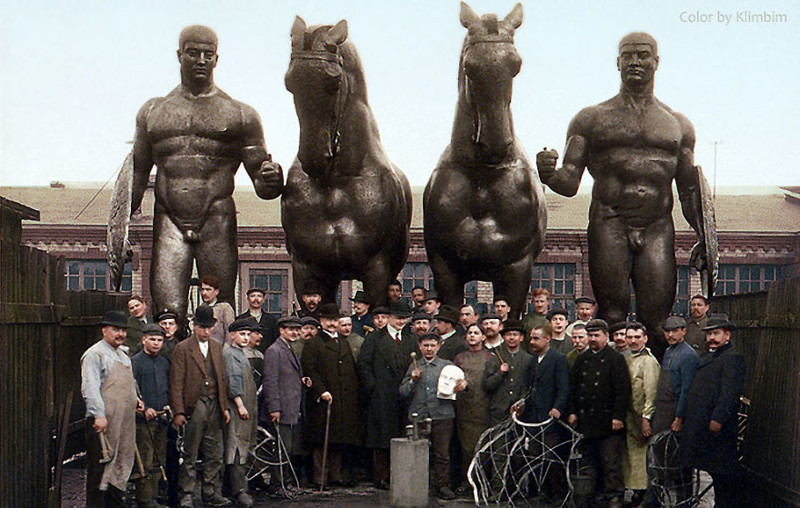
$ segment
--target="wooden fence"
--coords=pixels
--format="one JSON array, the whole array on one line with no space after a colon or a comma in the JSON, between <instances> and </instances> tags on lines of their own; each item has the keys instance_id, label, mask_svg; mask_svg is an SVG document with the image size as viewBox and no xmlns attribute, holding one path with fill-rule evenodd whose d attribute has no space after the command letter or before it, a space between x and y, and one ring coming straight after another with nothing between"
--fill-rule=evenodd
<instances>
[{"instance_id":1,"label":"wooden fence","mask_svg":"<svg viewBox=\"0 0 800 508\"><path fill-rule=\"evenodd\" d=\"M57 506L60 498L60 488L54 476L58 454L56 432L63 418L59 417L71 392L73 402L67 420L73 430L79 430L84 410L80 392L80 357L85 349L100 338L98 322L105 311L113 308L124 309L126 304L125 296L96 292L65 292L63 261L39 250L19 245L21 237L21 218L34 218L29 210L4 200L0 209L0 359L0 507L32 507ZM76 442L61 452L67 454L77 452L81 447L82 432L75 432Z\"/></svg>"},{"instance_id":2,"label":"wooden fence","mask_svg":"<svg viewBox=\"0 0 800 508\"><path fill-rule=\"evenodd\" d=\"M751 400L747 429L743 446L743 462L749 473L750 483L753 487L750 501L753 506L788 507L800 506L800 474L797 469L800 464L800 353L800 278L774 281L767 292L719 297L712 304L712 311L726 314L738 325L733 335L733 342L745 358L747 371L743 395Z\"/></svg>"}]
</instances>

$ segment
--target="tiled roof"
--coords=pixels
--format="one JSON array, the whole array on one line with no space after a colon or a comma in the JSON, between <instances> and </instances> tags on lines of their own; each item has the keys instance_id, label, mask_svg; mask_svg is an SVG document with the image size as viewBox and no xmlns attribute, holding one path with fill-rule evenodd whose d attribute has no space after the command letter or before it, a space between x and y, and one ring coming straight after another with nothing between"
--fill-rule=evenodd
<instances>
[{"instance_id":1,"label":"tiled roof","mask_svg":"<svg viewBox=\"0 0 800 508\"><path fill-rule=\"evenodd\" d=\"M757 232L800 232L800 202L790 197L799 187L755 187L750 189L739 188L718 190L715 205L718 231ZM78 187L0 187L0 195L40 211L40 224L99 225L107 222L112 191L110 187L97 192L101 184L86 183ZM548 213L548 229L581 230L586 228L588 212L591 197L589 193L581 193L571 198L566 198L548 190L546 194ZM234 194L239 226L280 226L280 200L266 201L259 199L251 188L240 186ZM413 209L412 228L422 228L422 187L416 187L411 189L413 194ZM143 222L151 220L153 205L152 189L147 191L142 207L143 213L133 222ZM676 195L673 213L677 230L685 231L690 229L683 217Z\"/></svg>"}]
</instances>

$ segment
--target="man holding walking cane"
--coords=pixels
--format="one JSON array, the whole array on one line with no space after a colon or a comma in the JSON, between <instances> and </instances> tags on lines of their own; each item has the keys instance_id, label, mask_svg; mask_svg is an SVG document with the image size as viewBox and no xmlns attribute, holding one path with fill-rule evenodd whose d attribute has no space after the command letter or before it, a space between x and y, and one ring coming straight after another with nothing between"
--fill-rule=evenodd
<instances>
[{"instance_id":1,"label":"man holding walking cane","mask_svg":"<svg viewBox=\"0 0 800 508\"><path fill-rule=\"evenodd\" d=\"M348 342L339 339L336 329L340 315L338 307L333 303L326 303L319 306L322 331L306 343L301 357L302 373L311 378L310 397L308 408L308 424L305 430L307 441L313 448L313 458L314 468L313 479L316 487L323 488L327 485L336 486L351 486L352 482L341 478L342 445L360 445L360 427L356 418L358 407L358 383L354 359ZM325 450L325 431L328 427L328 443L326 457L327 475L324 474L322 461Z\"/></svg>"}]
</instances>

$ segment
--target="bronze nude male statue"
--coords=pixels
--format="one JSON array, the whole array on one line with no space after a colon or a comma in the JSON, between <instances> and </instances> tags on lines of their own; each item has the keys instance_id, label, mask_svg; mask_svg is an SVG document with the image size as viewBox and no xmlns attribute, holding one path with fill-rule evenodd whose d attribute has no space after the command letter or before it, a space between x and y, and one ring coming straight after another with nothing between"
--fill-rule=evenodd
<instances>
[{"instance_id":1,"label":"bronze nude male statue","mask_svg":"<svg viewBox=\"0 0 800 508\"><path fill-rule=\"evenodd\" d=\"M462 49L458 78L458 99L450 144L443 153L426 187L423 198L425 246L434 276L437 291L445 303L458 307L463 303L464 284L472 280L492 281L494 295L504 295L511 307L510 316L518 319L524 308L532 275L533 263L544 244L547 217L542 185L514 132L510 107L513 79L520 70L522 60L513 43L514 30L522 24L522 6L518 3L503 20L491 13L480 17L462 1L460 19L467 32Z\"/></svg>"},{"instance_id":2,"label":"bronze nude male statue","mask_svg":"<svg viewBox=\"0 0 800 508\"><path fill-rule=\"evenodd\" d=\"M659 61L657 43L653 37L644 33L632 33L620 40L617 66L621 76L620 93L607 101L581 110L570 122L562 167L556 170L557 152L544 150L537 155L537 164L542 181L559 194L569 196L576 194L584 170L588 169L594 180L588 230L590 276L600 317L611 323L625 321L630 305L629 285L631 280L635 292L638 318L653 332L650 346L659 359L665 348L661 325L670 313L675 296L677 279L674 240L672 180L676 183L684 217L697 234L698 240L691 252L691 264L699 269L706 269L706 246L701 189L702 172L694 164L695 135L693 126L685 116L670 109L654 96L654 77Z\"/></svg>"},{"instance_id":3,"label":"bronze nude male statue","mask_svg":"<svg viewBox=\"0 0 800 508\"><path fill-rule=\"evenodd\" d=\"M361 279L365 291L376 305L385 303L388 285L402 269L408 254L411 213L410 186L404 174L390 161L381 144L377 126L368 103L364 75L355 46L348 38L347 22L343 20L335 25L317 25L309 27L297 16L291 31L291 61L285 77L286 87L293 95L300 128L298 155L288 172L281 200L281 219L292 264L294 285L298 294L304 283L311 281L321 286L323 301L334 302L341 279Z\"/></svg>"},{"instance_id":4,"label":"bronze nude male statue","mask_svg":"<svg viewBox=\"0 0 800 508\"><path fill-rule=\"evenodd\" d=\"M185 319L189 283L194 261L200 275L215 275L221 282L218 300L232 302L238 266L236 213L233 199L234 175L242 163L252 179L257 195L263 199L274 199L280 195L283 182L282 168L267 153L260 119L254 108L233 99L214 85L213 71L218 61L216 33L208 27L196 25L184 28L180 35L177 54L181 71L181 83L166 96L151 99L144 104L137 115L133 152L133 178L130 211L136 211L141 204L153 164L158 167L155 185L154 231L150 285L155 310L168 309Z\"/></svg>"}]
</instances>

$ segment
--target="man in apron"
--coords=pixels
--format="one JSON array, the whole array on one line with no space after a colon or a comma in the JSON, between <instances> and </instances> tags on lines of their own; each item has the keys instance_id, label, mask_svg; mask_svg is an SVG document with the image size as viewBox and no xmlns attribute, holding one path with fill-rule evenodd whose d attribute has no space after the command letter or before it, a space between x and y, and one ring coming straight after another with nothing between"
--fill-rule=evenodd
<instances>
[{"instance_id":1,"label":"man in apron","mask_svg":"<svg viewBox=\"0 0 800 508\"><path fill-rule=\"evenodd\" d=\"M656 405L652 421L652 431L653 435L669 430L676 432L682 432L688 391L694 378L699 362L698 356L694 349L684 340L686 333L686 321L680 316L669 316L663 326L666 341L668 345L662 361L656 396ZM685 499L691 494L686 486L690 485L691 470L687 470L674 481L684 486L683 492L676 492L678 502Z\"/></svg>"},{"instance_id":2,"label":"man in apron","mask_svg":"<svg viewBox=\"0 0 800 508\"><path fill-rule=\"evenodd\" d=\"M142 401L137 399L135 383L130 358L120 348L127 336L128 321L124 311L108 311L101 322L102 339L89 348L81 357L81 392L86 405L87 427L87 476L86 491L87 507L125 507L124 492L134 463L135 447L135 413L145 409Z\"/></svg>"}]
</instances>

